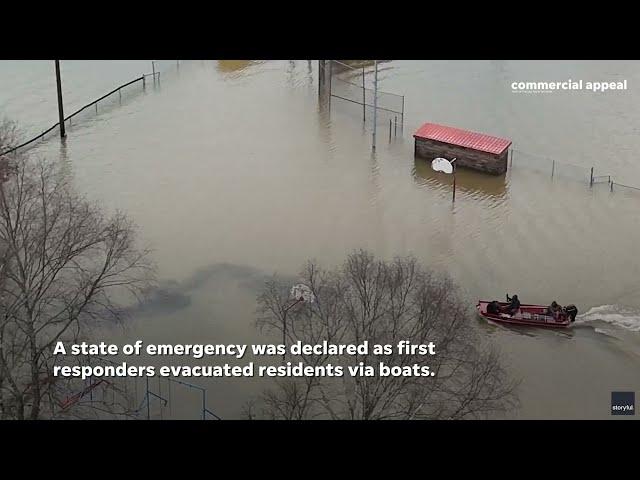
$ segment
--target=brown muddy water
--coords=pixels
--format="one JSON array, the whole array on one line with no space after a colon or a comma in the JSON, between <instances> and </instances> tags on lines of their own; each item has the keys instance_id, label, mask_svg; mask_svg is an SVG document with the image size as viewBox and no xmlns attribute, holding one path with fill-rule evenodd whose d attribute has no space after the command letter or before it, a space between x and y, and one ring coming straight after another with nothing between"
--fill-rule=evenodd
<instances>
[{"instance_id":1,"label":"brown muddy water","mask_svg":"<svg viewBox=\"0 0 640 480\"><path fill-rule=\"evenodd\" d=\"M140 227L140 237L153 247L161 288L149 302L134 310L129 327L105 331L105 340L121 341L139 339L156 343L252 343L266 340L253 327L255 298L264 278L276 273L291 275L311 256L329 267L340 263L354 248L366 248L385 258L411 253L428 265L448 272L463 286L471 305L479 298L503 298L505 293L517 293L524 303L575 303L581 312L574 328L567 332L482 326L486 336L502 350L510 375L523 381L518 391L522 406L506 418L609 418L611 391L640 391L640 192L599 183L589 188L589 168L624 184L640 186L640 62L480 61L391 61L380 64L380 89L405 95L404 128L389 141L388 115L380 115L376 152L371 151L371 112L363 125L361 106L334 98L330 103L318 99L318 61L160 61L161 81L132 88L69 125L66 142L51 135L30 151L60 160L79 188L109 208L127 211ZM424 160L414 158L412 132L426 120L512 139L515 150L507 176L495 177L460 170L456 203L451 205L451 180L433 172ZM0 112L20 122L28 137L57 122L53 62L4 62L0 62ZM150 61L62 61L65 100L69 112L150 69ZM250 379L196 380L192 382L207 388L207 407L223 418L238 418L243 403L266 385ZM628 81L628 90L599 93L580 91L513 93L513 81L567 81ZM155 410L155 418L199 418L198 392L174 389L173 409ZM366 84L372 86L372 68L366 67Z\"/></svg>"}]
</instances>

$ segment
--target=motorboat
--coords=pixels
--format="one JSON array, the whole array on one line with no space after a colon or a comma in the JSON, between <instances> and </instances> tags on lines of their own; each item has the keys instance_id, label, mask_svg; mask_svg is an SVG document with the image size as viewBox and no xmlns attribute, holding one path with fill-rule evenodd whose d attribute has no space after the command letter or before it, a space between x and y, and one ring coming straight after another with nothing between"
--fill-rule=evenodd
<instances>
[{"instance_id":1,"label":"motorboat","mask_svg":"<svg viewBox=\"0 0 640 480\"><path fill-rule=\"evenodd\" d=\"M507 302L480 300L476 307L479 315L487 320L505 324L541 327L560 328L567 328L575 321L578 311L575 305L569 305L561 308L555 313L550 313L548 305L521 304L517 310L510 312L509 309L511 304Z\"/></svg>"}]
</instances>

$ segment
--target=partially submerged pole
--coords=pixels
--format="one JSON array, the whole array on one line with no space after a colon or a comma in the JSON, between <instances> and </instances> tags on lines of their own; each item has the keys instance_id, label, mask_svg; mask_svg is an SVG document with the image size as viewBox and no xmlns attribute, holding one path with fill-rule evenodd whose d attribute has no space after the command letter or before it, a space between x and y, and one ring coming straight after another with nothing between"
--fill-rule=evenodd
<instances>
[{"instance_id":1,"label":"partially submerged pole","mask_svg":"<svg viewBox=\"0 0 640 480\"><path fill-rule=\"evenodd\" d=\"M147 375L146 380L146 404L147 416L147 420L150 420L150 403L149 392L150 394L149 385L149 378Z\"/></svg>"},{"instance_id":2,"label":"partially submerged pole","mask_svg":"<svg viewBox=\"0 0 640 480\"><path fill-rule=\"evenodd\" d=\"M363 122L367 121L366 120L366 99L365 78L365 68L363 65L362 72L362 85L363 105Z\"/></svg>"},{"instance_id":3,"label":"partially submerged pole","mask_svg":"<svg viewBox=\"0 0 640 480\"><path fill-rule=\"evenodd\" d=\"M455 162L457 158L454 158L451 162L453 169L452 171L453 175L453 187L452 202L455 203L456 187L456 166L454 162Z\"/></svg>"},{"instance_id":4,"label":"partially submerged pole","mask_svg":"<svg viewBox=\"0 0 640 480\"><path fill-rule=\"evenodd\" d=\"M64 121L64 117L63 104L62 93L61 80L59 60L55 60L55 66L57 89L58 108L59 114L60 135L63 139L66 135Z\"/></svg>"},{"instance_id":5,"label":"partially submerged pole","mask_svg":"<svg viewBox=\"0 0 640 480\"><path fill-rule=\"evenodd\" d=\"M453 174L453 203L456 203L456 173L454 169Z\"/></svg>"},{"instance_id":6,"label":"partially submerged pole","mask_svg":"<svg viewBox=\"0 0 640 480\"><path fill-rule=\"evenodd\" d=\"M453 177L453 193L452 202L455 203L456 187L456 177L455 172L454 170Z\"/></svg>"},{"instance_id":7,"label":"partially submerged pole","mask_svg":"<svg viewBox=\"0 0 640 480\"><path fill-rule=\"evenodd\" d=\"M375 73L374 74L374 99L373 106L374 104L373 119L373 142L372 149L375 150L376 146L376 136L377 114L377 106L378 76L378 72L377 59L374 62Z\"/></svg>"}]
</instances>

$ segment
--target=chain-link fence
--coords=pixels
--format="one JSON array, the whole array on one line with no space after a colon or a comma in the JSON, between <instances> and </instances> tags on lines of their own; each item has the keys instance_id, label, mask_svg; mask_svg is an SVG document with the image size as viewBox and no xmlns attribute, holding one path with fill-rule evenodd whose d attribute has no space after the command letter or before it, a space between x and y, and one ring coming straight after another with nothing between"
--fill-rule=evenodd
<instances>
[{"instance_id":1,"label":"chain-link fence","mask_svg":"<svg viewBox=\"0 0 640 480\"><path fill-rule=\"evenodd\" d=\"M138 77L115 88L99 98L94 100L68 115L64 119L65 127L70 127L81 122L91 116L95 116L107 109L122 105L122 102L145 90L148 83L155 85L160 81L162 71L165 71L172 67L179 68L179 61L152 61L150 66L151 68L151 73L142 74ZM0 152L0 156L8 155L35 146L39 142L44 141L60 134L60 122L58 122L38 135Z\"/></svg>"},{"instance_id":2,"label":"chain-link fence","mask_svg":"<svg viewBox=\"0 0 640 480\"><path fill-rule=\"evenodd\" d=\"M325 70L319 73L326 77L329 88L329 95L334 98L361 106L362 117L363 121L370 121L373 117L373 109L376 108L377 118L377 123L386 125L390 119L402 125L404 121L405 96L377 89L377 102L375 86L371 85L372 81L367 82L367 78L372 74L373 61L349 61L349 62L334 60L329 60L320 63L320 68Z\"/></svg>"},{"instance_id":3,"label":"chain-link fence","mask_svg":"<svg viewBox=\"0 0 640 480\"><path fill-rule=\"evenodd\" d=\"M551 178L558 177L569 180L575 180L587 184L592 187L606 184L612 192L618 189L630 192L640 192L640 187L620 183L616 182L613 176L609 174L602 174L594 167L579 166L565 161L562 161L512 148L510 158L510 168L525 169L539 172L550 176Z\"/></svg>"},{"instance_id":4,"label":"chain-link fence","mask_svg":"<svg viewBox=\"0 0 640 480\"><path fill-rule=\"evenodd\" d=\"M594 184L594 171L592 167L587 167L576 165L566 161L561 161L545 156L523 151L519 149L512 148L510 158L510 167L519 169L521 168L548 175L551 178L563 178L582 182L590 184Z\"/></svg>"}]
</instances>

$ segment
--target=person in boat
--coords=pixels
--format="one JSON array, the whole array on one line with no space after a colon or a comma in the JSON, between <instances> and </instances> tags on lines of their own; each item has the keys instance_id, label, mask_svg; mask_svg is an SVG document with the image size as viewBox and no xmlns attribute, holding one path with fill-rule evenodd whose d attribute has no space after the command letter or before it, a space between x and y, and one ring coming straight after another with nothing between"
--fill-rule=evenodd
<instances>
[{"instance_id":1,"label":"person in boat","mask_svg":"<svg viewBox=\"0 0 640 480\"><path fill-rule=\"evenodd\" d=\"M547 315L549 315L555 318L562 312L562 307L555 301L553 301L551 305L547 308Z\"/></svg>"},{"instance_id":2,"label":"person in boat","mask_svg":"<svg viewBox=\"0 0 640 480\"><path fill-rule=\"evenodd\" d=\"M487 313L492 314L498 314L500 313L500 309L499 302L494 300L487 305Z\"/></svg>"},{"instance_id":3,"label":"person in boat","mask_svg":"<svg viewBox=\"0 0 640 480\"><path fill-rule=\"evenodd\" d=\"M507 301L511 303L503 309L503 313L507 313L511 315L513 315L519 310L520 306L521 305L517 295L512 295L514 296L510 298L507 294Z\"/></svg>"}]
</instances>

